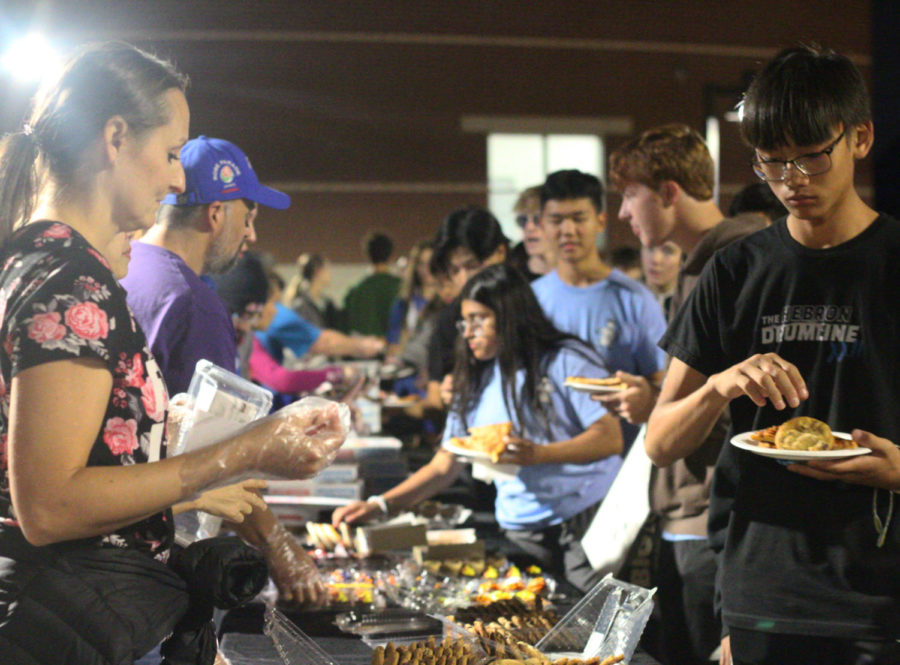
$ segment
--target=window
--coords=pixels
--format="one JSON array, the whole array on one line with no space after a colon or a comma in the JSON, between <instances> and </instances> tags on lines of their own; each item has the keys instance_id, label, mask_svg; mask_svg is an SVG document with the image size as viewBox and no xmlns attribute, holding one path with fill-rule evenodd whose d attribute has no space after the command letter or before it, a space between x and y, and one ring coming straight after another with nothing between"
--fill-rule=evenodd
<instances>
[{"instance_id":1,"label":"window","mask_svg":"<svg viewBox=\"0 0 900 665\"><path fill-rule=\"evenodd\" d=\"M513 208L520 192L528 187L541 184L549 173L562 169L577 169L597 175L605 183L605 159L603 142L600 136L589 134L535 134L489 133L487 139L488 206L500 222L505 234L514 242L521 240L521 232L514 220Z\"/></svg>"}]
</instances>

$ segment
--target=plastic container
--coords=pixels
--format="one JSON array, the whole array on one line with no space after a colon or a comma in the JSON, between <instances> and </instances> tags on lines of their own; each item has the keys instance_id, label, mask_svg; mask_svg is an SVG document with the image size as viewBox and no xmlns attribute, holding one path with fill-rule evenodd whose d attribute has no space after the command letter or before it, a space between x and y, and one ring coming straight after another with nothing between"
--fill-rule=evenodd
<instances>
[{"instance_id":1,"label":"plastic container","mask_svg":"<svg viewBox=\"0 0 900 665\"><path fill-rule=\"evenodd\" d=\"M199 360L188 389L189 402L193 406L179 429L179 434L171 453L176 455L215 443L233 434L249 423L268 414L272 405L272 393L206 360ZM183 545L217 535L221 527L221 518L197 511L189 511L175 517L176 542Z\"/></svg>"},{"instance_id":2,"label":"plastic container","mask_svg":"<svg viewBox=\"0 0 900 665\"><path fill-rule=\"evenodd\" d=\"M652 598L656 591L616 580L609 573L551 629L536 645L539 650L552 659L563 656L580 658L584 660L595 657L602 659L624 653L626 663L630 660L636 648L653 608Z\"/></svg>"},{"instance_id":3,"label":"plastic container","mask_svg":"<svg viewBox=\"0 0 900 665\"><path fill-rule=\"evenodd\" d=\"M336 661L321 648L282 613L278 609L269 608L265 611L263 632L272 640L283 665L338 665Z\"/></svg>"},{"instance_id":4,"label":"plastic container","mask_svg":"<svg viewBox=\"0 0 900 665\"><path fill-rule=\"evenodd\" d=\"M273 397L271 392L237 375L206 360L199 360L187 392L194 404L191 416L181 429L179 439L176 443L173 455L203 447L219 441L232 434L245 425L268 414L271 409Z\"/></svg>"},{"instance_id":5,"label":"plastic container","mask_svg":"<svg viewBox=\"0 0 900 665\"><path fill-rule=\"evenodd\" d=\"M392 608L369 612L352 611L339 615L334 622L343 631L357 635L376 645L399 640L414 637L420 640L432 635L438 636L443 634L443 627L440 621L421 613L399 608Z\"/></svg>"}]
</instances>

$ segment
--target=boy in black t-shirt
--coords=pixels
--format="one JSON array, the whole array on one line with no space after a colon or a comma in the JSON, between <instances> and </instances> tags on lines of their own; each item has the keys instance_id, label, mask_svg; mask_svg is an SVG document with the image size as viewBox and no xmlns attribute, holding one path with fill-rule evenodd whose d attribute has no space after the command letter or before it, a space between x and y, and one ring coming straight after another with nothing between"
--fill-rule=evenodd
<instances>
[{"instance_id":1,"label":"boy in black t-shirt","mask_svg":"<svg viewBox=\"0 0 900 665\"><path fill-rule=\"evenodd\" d=\"M728 405L734 418L730 435L778 424L796 415L814 416L851 435L872 454L839 461L787 466L726 444L716 466L710 509L709 535L712 546L720 551L719 590L734 663L893 663L900 657L900 526L890 517L896 491L900 490L900 451L891 441L900 441L900 308L900 223L867 207L853 187L854 165L872 149L873 131L866 90L859 72L846 57L800 46L781 52L755 79L744 99L742 132L755 151L754 169L790 211L787 219L722 249L707 265L684 307L677 313L661 344L673 358L648 428L646 444L677 458L689 455Z\"/></svg>"}]
</instances>

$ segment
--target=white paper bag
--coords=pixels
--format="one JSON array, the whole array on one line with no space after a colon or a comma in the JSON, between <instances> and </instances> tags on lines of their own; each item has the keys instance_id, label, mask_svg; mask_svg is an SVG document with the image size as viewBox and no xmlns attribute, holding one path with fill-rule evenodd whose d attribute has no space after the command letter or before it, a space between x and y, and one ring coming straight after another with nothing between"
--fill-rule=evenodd
<instances>
[{"instance_id":1,"label":"white paper bag","mask_svg":"<svg viewBox=\"0 0 900 665\"><path fill-rule=\"evenodd\" d=\"M622 566L632 545L650 513L649 488L652 464L644 449L644 439L646 428L644 424L635 439L613 483L583 537L581 543L594 570L604 574L608 573L617 574Z\"/></svg>"}]
</instances>

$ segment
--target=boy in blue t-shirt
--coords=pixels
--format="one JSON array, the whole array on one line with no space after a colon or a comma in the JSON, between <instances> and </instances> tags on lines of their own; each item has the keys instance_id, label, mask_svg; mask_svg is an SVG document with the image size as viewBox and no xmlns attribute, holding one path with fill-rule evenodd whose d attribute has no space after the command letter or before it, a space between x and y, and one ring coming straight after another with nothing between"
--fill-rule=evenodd
<instances>
[{"instance_id":1,"label":"boy in blue t-shirt","mask_svg":"<svg viewBox=\"0 0 900 665\"><path fill-rule=\"evenodd\" d=\"M666 355L656 346L665 329L663 313L651 292L644 286L605 264L598 255L595 236L605 228L606 216L603 210L603 186L595 176L576 170L563 170L550 174L541 188L542 222L547 242L556 250L557 269L531 283L537 298L548 317L561 330L575 335L593 344L610 371L630 386L604 402L608 410L622 419L626 446L635 438L638 424L645 422L652 409L663 373Z\"/></svg>"}]
</instances>

